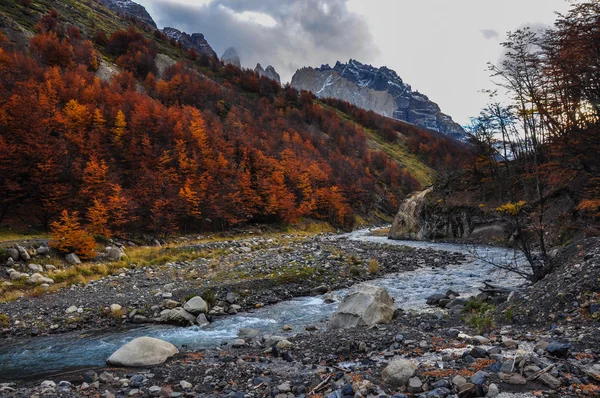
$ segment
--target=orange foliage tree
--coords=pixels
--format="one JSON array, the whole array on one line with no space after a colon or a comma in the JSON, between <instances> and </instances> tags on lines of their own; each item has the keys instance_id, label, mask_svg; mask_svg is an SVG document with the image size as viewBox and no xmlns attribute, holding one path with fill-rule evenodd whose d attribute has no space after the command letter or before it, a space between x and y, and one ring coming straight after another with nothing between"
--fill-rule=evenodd
<instances>
[{"instance_id":1,"label":"orange foliage tree","mask_svg":"<svg viewBox=\"0 0 600 398\"><path fill-rule=\"evenodd\" d=\"M77 212L71 212L63 210L59 219L51 224L51 235L50 246L63 253L74 253L84 259L88 259L94 257L96 244L94 238L85 231L80 224Z\"/></svg>"}]
</instances>

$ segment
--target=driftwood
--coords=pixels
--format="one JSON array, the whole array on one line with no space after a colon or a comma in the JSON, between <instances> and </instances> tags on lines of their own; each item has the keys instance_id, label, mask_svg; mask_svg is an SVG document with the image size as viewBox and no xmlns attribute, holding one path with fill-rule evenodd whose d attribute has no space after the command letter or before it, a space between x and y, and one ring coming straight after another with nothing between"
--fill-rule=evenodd
<instances>
[{"instance_id":1,"label":"driftwood","mask_svg":"<svg viewBox=\"0 0 600 398\"><path fill-rule=\"evenodd\" d=\"M332 377L332 375L330 375L324 380L309 393L308 395L312 395L325 387Z\"/></svg>"},{"instance_id":2,"label":"driftwood","mask_svg":"<svg viewBox=\"0 0 600 398\"><path fill-rule=\"evenodd\" d=\"M553 363L545 368L533 374L526 379L527 382L534 380L538 378L542 375L550 371L555 365Z\"/></svg>"}]
</instances>

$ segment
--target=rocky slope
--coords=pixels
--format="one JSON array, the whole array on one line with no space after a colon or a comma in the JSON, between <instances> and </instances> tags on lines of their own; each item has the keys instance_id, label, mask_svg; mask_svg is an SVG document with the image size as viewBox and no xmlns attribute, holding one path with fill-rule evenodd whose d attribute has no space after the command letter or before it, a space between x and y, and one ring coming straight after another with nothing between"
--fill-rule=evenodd
<instances>
[{"instance_id":1,"label":"rocky slope","mask_svg":"<svg viewBox=\"0 0 600 398\"><path fill-rule=\"evenodd\" d=\"M337 62L333 68L328 65L324 65L319 68L313 68L309 67L298 70L293 77L291 84L295 89L312 91L319 97L326 98L328 97L342 99L367 110L371 110L384 116L405 121L458 138L463 138L465 133L463 128L453 121L451 117L441 112L440 107L423 94L413 91L410 85L406 84L395 72L386 67L376 68L351 59L347 64Z\"/></svg>"},{"instance_id":2,"label":"rocky slope","mask_svg":"<svg viewBox=\"0 0 600 398\"><path fill-rule=\"evenodd\" d=\"M268 65L266 69L263 68L259 62L254 70L254 71L260 75L260 76L264 76L277 82L281 85L280 75L277 73L273 66L269 65Z\"/></svg>"},{"instance_id":3,"label":"rocky slope","mask_svg":"<svg viewBox=\"0 0 600 398\"><path fill-rule=\"evenodd\" d=\"M115 12L123 14L134 17L139 20L155 28L157 28L156 24L150 15L145 8L141 5L130 0L100 0L100 3L104 5L108 8Z\"/></svg>"},{"instance_id":4,"label":"rocky slope","mask_svg":"<svg viewBox=\"0 0 600 398\"><path fill-rule=\"evenodd\" d=\"M162 31L170 38L174 39L181 42L185 48L189 49L193 49L200 55L208 55L206 56L217 58L217 54L206 40L202 33L197 33L189 34L185 32L182 32L177 29L170 27L165 27Z\"/></svg>"}]
</instances>

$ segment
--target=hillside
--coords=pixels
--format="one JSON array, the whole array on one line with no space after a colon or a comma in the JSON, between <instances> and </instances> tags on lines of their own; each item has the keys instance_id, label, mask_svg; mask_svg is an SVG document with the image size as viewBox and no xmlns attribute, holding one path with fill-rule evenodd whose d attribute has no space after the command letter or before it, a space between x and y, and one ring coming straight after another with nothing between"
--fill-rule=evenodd
<instances>
[{"instance_id":1,"label":"hillside","mask_svg":"<svg viewBox=\"0 0 600 398\"><path fill-rule=\"evenodd\" d=\"M391 123L376 115L338 103L334 111L311 96L283 86L251 70L241 70L212 58L203 58L150 25L119 16L92 0L57 4L57 12L51 12L52 2L41 2L28 6L5 0L0 5L4 16L2 28L9 40L4 40L1 85L2 143L0 188L11 193L3 197L0 222L8 226L25 222L46 229L60 217L76 216L93 234L106 236L142 230L159 237L178 231L221 229L250 222L295 222L304 217L322 219L338 226L350 227L356 216L389 217L406 194L433 181L436 169L457 165L464 155L460 146L428 131ZM23 44L32 36L29 49ZM22 109L34 110L24 115Z\"/></svg>"}]
</instances>

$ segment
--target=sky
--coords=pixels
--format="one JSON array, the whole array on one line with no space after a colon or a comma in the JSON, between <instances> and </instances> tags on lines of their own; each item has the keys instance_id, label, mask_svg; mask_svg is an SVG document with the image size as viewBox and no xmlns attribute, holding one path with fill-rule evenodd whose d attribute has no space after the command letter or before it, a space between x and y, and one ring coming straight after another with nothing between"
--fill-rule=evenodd
<instances>
[{"instance_id":1,"label":"sky","mask_svg":"<svg viewBox=\"0 0 600 398\"><path fill-rule=\"evenodd\" d=\"M254 68L259 61L262 66L273 65L280 74L284 83L289 81L296 70L305 66L319 67L323 64L333 64L337 61L346 62L351 58L375 66L386 66L396 71L403 80L438 104L442 110L463 126L487 104L489 97L480 91L494 88L487 69L487 62L498 64L504 51L500 45L508 32L526 26L538 28L551 25L556 18L555 11L565 13L571 4L566 0L300 0L134 0L146 7L160 28L170 26L190 33L201 32L220 57L228 46L237 48L243 67Z\"/></svg>"}]
</instances>

